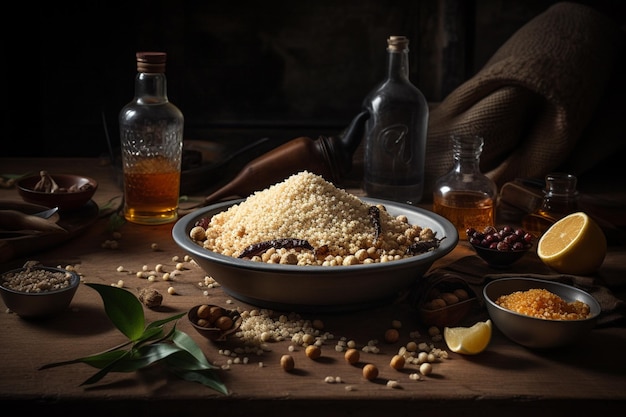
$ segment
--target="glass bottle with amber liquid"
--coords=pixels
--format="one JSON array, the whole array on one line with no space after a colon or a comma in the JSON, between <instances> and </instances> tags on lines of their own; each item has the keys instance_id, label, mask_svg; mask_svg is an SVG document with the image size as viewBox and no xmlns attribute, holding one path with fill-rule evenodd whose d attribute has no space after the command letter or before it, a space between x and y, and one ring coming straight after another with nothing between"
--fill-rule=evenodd
<instances>
[{"instance_id":1,"label":"glass bottle with amber liquid","mask_svg":"<svg viewBox=\"0 0 626 417\"><path fill-rule=\"evenodd\" d=\"M182 112L169 101L167 94L167 83L165 72L167 53L159 52L138 52L136 56L137 64L137 74L135 78L135 98L120 111L119 118L124 184L124 216L127 221L142 224L160 224L174 222L178 217L178 209L182 156L184 118Z\"/></svg>"},{"instance_id":2,"label":"glass bottle with amber liquid","mask_svg":"<svg viewBox=\"0 0 626 417\"><path fill-rule=\"evenodd\" d=\"M495 182L481 172L479 167L480 157L485 142L480 136L452 136L453 165L450 171L436 181L433 194L433 211L449 220L456 227L460 239L467 238L466 231L469 227L481 230L488 226L495 226L496 220L497 187Z\"/></svg>"},{"instance_id":3,"label":"glass bottle with amber liquid","mask_svg":"<svg viewBox=\"0 0 626 417\"><path fill-rule=\"evenodd\" d=\"M576 212L578 208L579 195L577 189L577 180L576 176L565 173L548 173L545 178L545 182L544 197L541 205L536 211L525 216L522 220L522 227L527 231L531 233L538 239L544 232L557 221L569 214Z\"/></svg>"},{"instance_id":4,"label":"glass bottle with amber liquid","mask_svg":"<svg viewBox=\"0 0 626 417\"><path fill-rule=\"evenodd\" d=\"M387 76L364 100L363 107L369 112L370 116L365 125L364 144L364 190L368 196L412 204L416 204L423 198L425 152L429 111L428 104L423 94L409 79L409 61L408 50L409 40L404 36L390 36L387 41Z\"/></svg>"}]
</instances>

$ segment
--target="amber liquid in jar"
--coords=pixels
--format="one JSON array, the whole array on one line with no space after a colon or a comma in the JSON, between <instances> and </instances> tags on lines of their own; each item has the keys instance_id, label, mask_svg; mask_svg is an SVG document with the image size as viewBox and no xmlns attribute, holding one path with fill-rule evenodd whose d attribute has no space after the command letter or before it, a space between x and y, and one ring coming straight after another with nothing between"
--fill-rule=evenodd
<instances>
[{"instance_id":1,"label":"amber liquid in jar","mask_svg":"<svg viewBox=\"0 0 626 417\"><path fill-rule=\"evenodd\" d=\"M538 238L560 218L552 216L549 212L540 209L535 212L528 215L523 218L522 225L524 229L532 234L537 238Z\"/></svg>"},{"instance_id":2,"label":"amber liquid in jar","mask_svg":"<svg viewBox=\"0 0 626 417\"><path fill-rule=\"evenodd\" d=\"M124 215L129 221L142 224L158 224L170 222L178 218L178 205L180 186L180 171L174 167L170 169L164 169L172 163L162 156L149 159L138 160L135 165L124 173L125 198Z\"/></svg>"},{"instance_id":3,"label":"amber liquid in jar","mask_svg":"<svg viewBox=\"0 0 626 417\"><path fill-rule=\"evenodd\" d=\"M471 226L477 230L482 230L487 226L493 226L495 223L495 205L493 199L483 193L468 191L454 191L446 193L444 196L435 195L433 202L433 211L438 214L444 217L454 224L459 234L459 239L467 239L466 231Z\"/></svg>"}]
</instances>

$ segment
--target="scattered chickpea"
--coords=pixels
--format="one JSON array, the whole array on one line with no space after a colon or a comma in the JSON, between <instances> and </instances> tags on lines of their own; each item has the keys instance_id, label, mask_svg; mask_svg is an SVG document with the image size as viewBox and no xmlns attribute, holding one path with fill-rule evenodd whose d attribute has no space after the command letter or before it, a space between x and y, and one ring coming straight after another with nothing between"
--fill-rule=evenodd
<instances>
[{"instance_id":1,"label":"scattered chickpea","mask_svg":"<svg viewBox=\"0 0 626 417\"><path fill-rule=\"evenodd\" d=\"M421 380L421 377L419 373L412 373L409 375L409 379L412 380L417 381Z\"/></svg>"},{"instance_id":2,"label":"scattered chickpea","mask_svg":"<svg viewBox=\"0 0 626 417\"><path fill-rule=\"evenodd\" d=\"M117 272L123 272L125 270L123 266L118 266L117 268Z\"/></svg>"},{"instance_id":3,"label":"scattered chickpea","mask_svg":"<svg viewBox=\"0 0 626 417\"><path fill-rule=\"evenodd\" d=\"M318 319L314 319L312 323L313 328L318 329L316 330L321 330L324 328L324 324L322 320Z\"/></svg>"},{"instance_id":4,"label":"scattered chickpea","mask_svg":"<svg viewBox=\"0 0 626 417\"><path fill-rule=\"evenodd\" d=\"M184 267L183 263L180 263L180 262L176 264L176 270L179 270L180 271L184 269Z\"/></svg>"},{"instance_id":5,"label":"scattered chickpea","mask_svg":"<svg viewBox=\"0 0 626 417\"><path fill-rule=\"evenodd\" d=\"M282 369L288 372L293 370L295 366L294 358L290 355L286 354L281 357L280 362Z\"/></svg>"},{"instance_id":6,"label":"scattered chickpea","mask_svg":"<svg viewBox=\"0 0 626 417\"><path fill-rule=\"evenodd\" d=\"M174 287L169 287L167 291L169 295L175 295L176 293L176 289L175 291Z\"/></svg>"},{"instance_id":7,"label":"scattered chickpea","mask_svg":"<svg viewBox=\"0 0 626 417\"><path fill-rule=\"evenodd\" d=\"M390 362L390 366L394 369L399 370L404 368L406 361L404 356L400 355L394 355L391 360Z\"/></svg>"},{"instance_id":8,"label":"scattered chickpea","mask_svg":"<svg viewBox=\"0 0 626 417\"><path fill-rule=\"evenodd\" d=\"M430 363L426 362L427 363L422 363L419 368L420 373L425 376L431 374L432 372L432 366Z\"/></svg>"},{"instance_id":9,"label":"scattered chickpea","mask_svg":"<svg viewBox=\"0 0 626 417\"><path fill-rule=\"evenodd\" d=\"M157 243L152 243L151 245L151 249L154 251L158 250L158 248L159 248Z\"/></svg>"},{"instance_id":10,"label":"scattered chickpea","mask_svg":"<svg viewBox=\"0 0 626 417\"><path fill-rule=\"evenodd\" d=\"M120 246L119 245L118 241L114 240L105 240L101 245L102 248L107 249L116 249Z\"/></svg>"},{"instance_id":11,"label":"scattered chickpea","mask_svg":"<svg viewBox=\"0 0 626 417\"><path fill-rule=\"evenodd\" d=\"M205 229L199 226L196 226L191 229L190 234L190 238L194 240L201 241L203 241L206 237Z\"/></svg>"},{"instance_id":12,"label":"scattered chickpea","mask_svg":"<svg viewBox=\"0 0 626 417\"><path fill-rule=\"evenodd\" d=\"M360 359L360 354L359 350L354 348L350 348L345 352L344 357L347 362L352 365L358 363Z\"/></svg>"},{"instance_id":13,"label":"scattered chickpea","mask_svg":"<svg viewBox=\"0 0 626 417\"><path fill-rule=\"evenodd\" d=\"M315 345L309 345L308 347L307 345L305 352L307 357L314 360L318 359L321 355L321 348Z\"/></svg>"},{"instance_id":14,"label":"scattered chickpea","mask_svg":"<svg viewBox=\"0 0 626 417\"><path fill-rule=\"evenodd\" d=\"M428 333L430 337L435 336L440 334L440 330L436 326L432 326L428 329Z\"/></svg>"},{"instance_id":15,"label":"scattered chickpea","mask_svg":"<svg viewBox=\"0 0 626 417\"><path fill-rule=\"evenodd\" d=\"M396 343L399 339L399 333L397 329L395 328L391 328L386 331L384 335L384 340L388 343Z\"/></svg>"},{"instance_id":16,"label":"scattered chickpea","mask_svg":"<svg viewBox=\"0 0 626 417\"><path fill-rule=\"evenodd\" d=\"M162 275L162 280L164 281L168 281L172 278L171 277L170 273L167 273L167 272Z\"/></svg>"},{"instance_id":17,"label":"scattered chickpea","mask_svg":"<svg viewBox=\"0 0 626 417\"><path fill-rule=\"evenodd\" d=\"M161 264L157 264L155 267L155 271L160 273L164 271L164 266Z\"/></svg>"},{"instance_id":18,"label":"scattered chickpea","mask_svg":"<svg viewBox=\"0 0 626 417\"><path fill-rule=\"evenodd\" d=\"M390 388L400 388L400 383L398 381L394 380L389 380L388 382L387 380L386 386Z\"/></svg>"},{"instance_id":19,"label":"scattered chickpea","mask_svg":"<svg viewBox=\"0 0 626 417\"><path fill-rule=\"evenodd\" d=\"M363 368L363 377L368 380L373 380L377 378L379 372L377 367L373 364L366 364Z\"/></svg>"}]
</instances>

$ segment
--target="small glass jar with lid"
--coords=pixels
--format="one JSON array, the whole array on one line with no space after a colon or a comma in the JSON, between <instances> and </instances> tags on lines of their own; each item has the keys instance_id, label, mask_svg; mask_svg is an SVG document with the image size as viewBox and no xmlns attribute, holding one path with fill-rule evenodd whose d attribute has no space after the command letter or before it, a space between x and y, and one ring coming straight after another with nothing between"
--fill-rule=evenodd
<instances>
[{"instance_id":1,"label":"small glass jar with lid","mask_svg":"<svg viewBox=\"0 0 626 417\"><path fill-rule=\"evenodd\" d=\"M551 226L560 219L578 210L579 195L577 189L577 177L571 174L558 172L547 174L545 178L545 185L543 201L541 205L536 211L525 216L522 221L522 227L527 231L531 233L538 238Z\"/></svg>"},{"instance_id":2,"label":"small glass jar with lid","mask_svg":"<svg viewBox=\"0 0 626 417\"><path fill-rule=\"evenodd\" d=\"M453 153L453 162L451 170L436 181L433 193L433 211L447 219L455 225L459 234L459 239L467 238L466 232L468 228L483 230L488 226L495 226L496 222L497 186L494 181L480 171L479 163L484 144L483 137L472 135L460 135L451 137Z\"/></svg>"}]
</instances>

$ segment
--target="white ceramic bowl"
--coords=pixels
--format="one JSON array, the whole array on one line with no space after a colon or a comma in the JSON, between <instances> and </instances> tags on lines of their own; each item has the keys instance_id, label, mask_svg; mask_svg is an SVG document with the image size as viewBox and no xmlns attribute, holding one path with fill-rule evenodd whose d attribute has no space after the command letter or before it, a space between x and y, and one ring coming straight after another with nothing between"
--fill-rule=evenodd
<instances>
[{"instance_id":1,"label":"white ceramic bowl","mask_svg":"<svg viewBox=\"0 0 626 417\"><path fill-rule=\"evenodd\" d=\"M511 277L498 279L488 283L483 290L486 306L490 317L496 327L508 338L519 344L530 348L543 349L555 348L571 344L587 335L595 325L597 317L600 313L601 309L597 300L585 291L572 286L557 282L523 277ZM502 295L507 295L516 291L526 291L534 288L545 289L557 295L567 302L579 300L589 305L590 309L590 317L582 320L551 320L538 318L514 312L497 305L495 301Z\"/></svg>"},{"instance_id":2,"label":"white ceramic bowl","mask_svg":"<svg viewBox=\"0 0 626 417\"><path fill-rule=\"evenodd\" d=\"M184 250L211 276L220 284L227 293L244 302L260 307L284 311L346 311L362 309L388 302L412 286L431 266L434 262L452 251L458 242L458 234L454 226L446 219L430 211L412 206L383 200L363 198L368 204L383 204L391 215L406 215L409 223L431 228L439 239L445 236L437 249L405 259L377 264L345 266L307 266L268 264L226 256L204 249L189 237L189 233L198 220L219 213L244 200L223 202L200 209L179 219L172 230L174 241Z\"/></svg>"}]
</instances>

